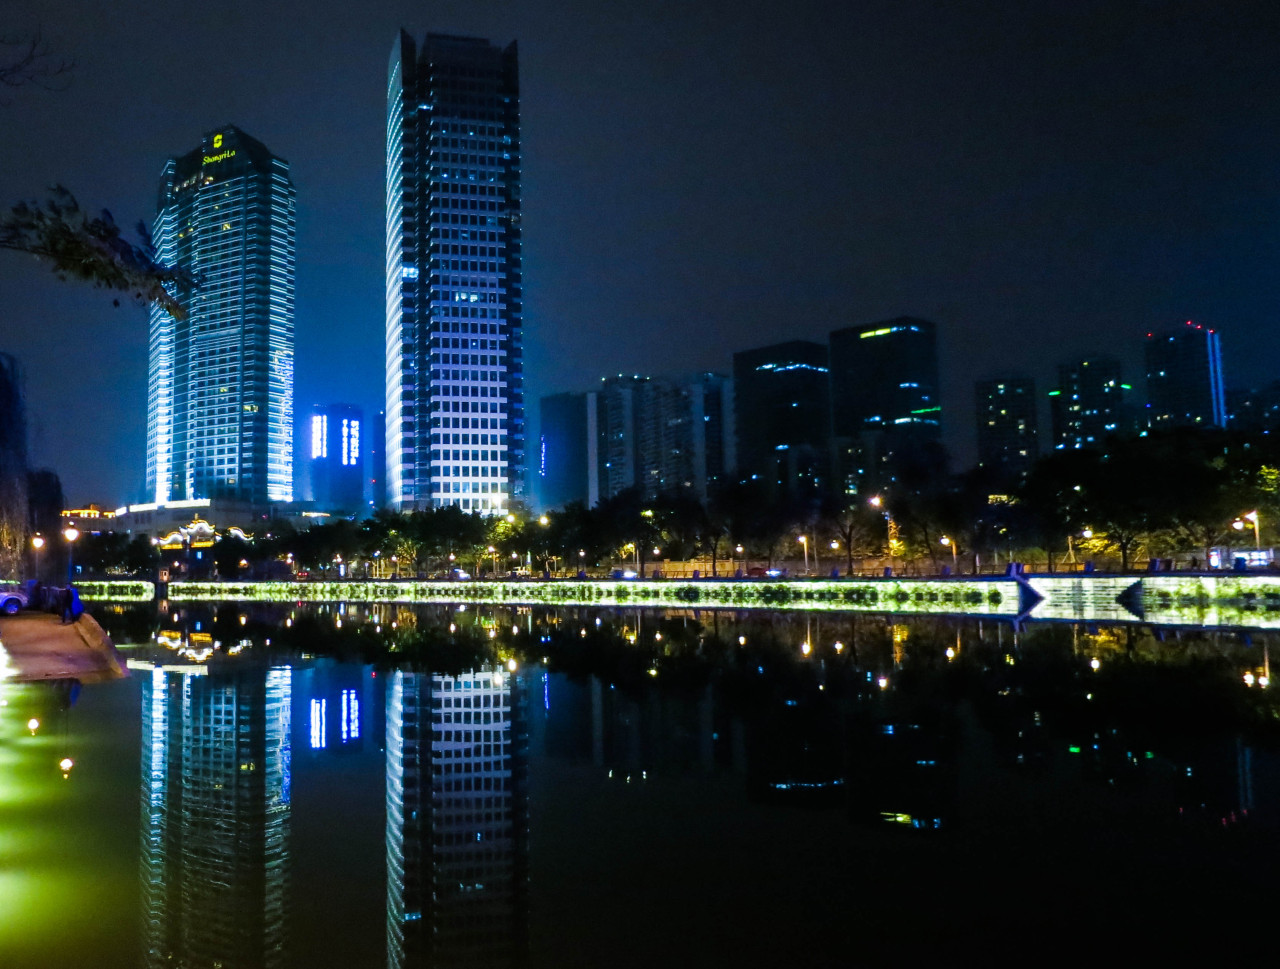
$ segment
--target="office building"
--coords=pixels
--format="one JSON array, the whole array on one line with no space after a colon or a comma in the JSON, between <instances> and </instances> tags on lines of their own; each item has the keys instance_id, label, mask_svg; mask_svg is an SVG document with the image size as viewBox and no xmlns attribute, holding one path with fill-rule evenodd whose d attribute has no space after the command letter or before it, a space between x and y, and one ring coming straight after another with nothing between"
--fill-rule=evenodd
<instances>
[{"instance_id":1,"label":"office building","mask_svg":"<svg viewBox=\"0 0 1280 969\"><path fill-rule=\"evenodd\" d=\"M1123 381L1120 361L1110 356L1097 356L1058 365L1058 384L1056 390L1049 391L1054 449L1100 448L1109 437L1129 435L1135 431L1135 423L1128 398L1131 386Z\"/></svg>"},{"instance_id":2,"label":"office building","mask_svg":"<svg viewBox=\"0 0 1280 969\"><path fill-rule=\"evenodd\" d=\"M1013 376L977 381L975 385L975 398L978 462L981 467L1017 475L1025 474L1038 457L1037 420L1038 403L1033 380L1027 377Z\"/></svg>"},{"instance_id":3,"label":"office building","mask_svg":"<svg viewBox=\"0 0 1280 969\"><path fill-rule=\"evenodd\" d=\"M365 497L369 513L373 514L385 508L387 503L387 486L386 481L387 469L385 445L386 437L386 426L385 411L378 410L370 421L366 435L368 460L367 465L367 476L368 484Z\"/></svg>"},{"instance_id":4,"label":"office building","mask_svg":"<svg viewBox=\"0 0 1280 969\"><path fill-rule=\"evenodd\" d=\"M483 514L501 513L524 496L524 438L519 100L516 44L501 49L484 40L429 34L420 46L403 30L393 49L387 75L386 208L386 442L389 504L398 510L454 505Z\"/></svg>"},{"instance_id":5,"label":"office building","mask_svg":"<svg viewBox=\"0 0 1280 969\"><path fill-rule=\"evenodd\" d=\"M809 341L792 341L734 353L732 398L736 433L737 479L761 481L772 493L790 494L809 491L825 486L830 462L830 400L827 346Z\"/></svg>"},{"instance_id":6,"label":"office building","mask_svg":"<svg viewBox=\"0 0 1280 969\"><path fill-rule=\"evenodd\" d=\"M228 126L206 133L197 149L170 159L163 168L153 234L160 261L191 271L199 285L179 287L175 294L188 313L179 321L154 304L150 312L145 500L156 503L204 498L228 498L261 504L292 501L293 456L295 194L287 162L235 127Z\"/></svg>"},{"instance_id":7,"label":"office building","mask_svg":"<svg viewBox=\"0 0 1280 969\"><path fill-rule=\"evenodd\" d=\"M592 399L593 412L595 403L594 394L576 393L564 393L540 398L539 426L540 424L538 468L540 508L557 509L576 501L587 505L592 491L589 468L594 468L594 462L589 463L589 453L595 454L594 442L589 447L588 434L588 398Z\"/></svg>"},{"instance_id":8,"label":"office building","mask_svg":"<svg viewBox=\"0 0 1280 969\"><path fill-rule=\"evenodd\" d=\"M392 969L420 965L520 966L527 950L529 890L528 715L521 678L496 665L453 675L394 672L387 695L386 748L387 952Z\"/></svg>"},{"instance_id":9,"label":"office building","mask_svg":"<svg viewBox=\"0 0 1280 969\"><path fill-rule=\"evenodd\" d=\"M368 442L361 409L347 403L310 407L304 416L305 477L304 498L315 503L323 511L353 514L363 510L365 450Z\"/></svg>"},{"instance_id":10,"label":"office building","mask_svg":"<svg viewBox=\"0 0 1280 969\"><path fill-rule=\"evenodd\" d=\"M846 328L830 333L832 424L840 483L847 494L891 489L902 475L939 459L942 421L939 387L936 324L925 320L902 317L886 321Z\"/></svg>"},{"instance_id":11,"label":"office building","mask_svg":"<svg viewBox=\"0 0 1280 969\"><path fill-rule=\"evenodd\" d=\"M1187 320L1185 326L1146 334L1145 350L1147 406L1145 426L1151 430L1181 427L1226 427L1227 418L1219 334L1212 330Z\"/></svg>"}]
</instances>

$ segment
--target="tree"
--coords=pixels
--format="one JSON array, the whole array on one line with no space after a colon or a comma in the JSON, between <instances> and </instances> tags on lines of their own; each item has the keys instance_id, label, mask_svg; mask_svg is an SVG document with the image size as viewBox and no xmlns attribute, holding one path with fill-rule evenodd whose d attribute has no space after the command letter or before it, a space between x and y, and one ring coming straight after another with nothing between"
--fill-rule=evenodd
<instances>
[{"instance_id":1,"label":"tree","mask_svg":"<svg viewBox=\"0 0 1280 969\"><path fill-rule=\"evenodd\" d=\"M185 319L187 310L174 294L178 287L193 288L196 280L185 270L159 263L148 229L142 221L137 224L138 244L124 239L110 212L104 209L95 218L83 211L74 196L65 188L54 185L45 201L21 201L0 217L0 248L30 254L48 265L60 279L89 282L96 287L127 293L140 304L157 304L177 320Z\"/></svg>"},{"instance_id":2,"label":"tree","mask_svg":"<svg viewBox=\"0 0 1280 969\"><path fill-rule=\"evenodd\" d=\"M51 46L38 31L32 34L0 36L0 87L16 88L28 85L52 90L59 89L68 80L75 63L56 54Z\"/></svg>"}]
</instances>

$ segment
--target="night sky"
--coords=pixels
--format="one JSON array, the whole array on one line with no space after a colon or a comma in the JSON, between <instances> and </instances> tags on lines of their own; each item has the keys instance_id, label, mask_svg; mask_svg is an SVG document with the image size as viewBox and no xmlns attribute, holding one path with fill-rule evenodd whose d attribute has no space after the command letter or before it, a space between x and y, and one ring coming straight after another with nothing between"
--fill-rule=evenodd
<instances>
[{"instance_id":1,"label":"night sky","mask_svg":"<svg viewBox=\"0 0 1280 969\"><path fill-rule=\"evenodd\" d=\"M498 2L222 2L215 4L9 0L0 16L0 34L42 29L57 51L77 62L66 91L6 91L0 111L0 204L36 196L55 181L126 226L154 216L159 170L168 156L193 149L204 131L233 122L290 162L298 196L295 407L346 400L375 411L383 400L384 69L398 27L519 41L523 121L527 404L533 422L541 394L589 388L608 372L728 371L733 351L909 313L939 323L946 438L960 462L972 460L972 380L1022 370L1048 391L1054 362L1094 351L1120 354L1137 391L1144 332L1190 319L1221 330L1229 388L1280 378L1277 253L1280 218L1280 4L1268 3L985 0L979 4L893 0L870 2ZM62 283L28 257L0 251L0 346L25 364L34 462L58 470L70 501L114 505L135 497L144 466L147 314L84 286Z\"/></svg>"}]
</instances>

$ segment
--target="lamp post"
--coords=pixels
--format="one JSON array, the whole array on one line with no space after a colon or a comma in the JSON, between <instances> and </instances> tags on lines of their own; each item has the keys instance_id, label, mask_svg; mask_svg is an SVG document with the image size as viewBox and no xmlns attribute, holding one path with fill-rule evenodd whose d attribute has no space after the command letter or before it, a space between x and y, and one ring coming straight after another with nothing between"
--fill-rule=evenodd
<instances>
[{"instance_id":1,"label":"lamp post","mask_svg":"<svg viewBox=\"0 0 1280 969\"><path fill-rule=\"evenodd\" d=\"M38 583L40 579L40 553L46 541L43 536L38 533L32 537L31 542L35 556L35 578Z\"/></svg>"},{"instance_id":2,"label":"lamp post","mask_svg":"<svg viewBox=\"0 0 1280 969\"><path fill-rule=\"evenodd\" d=\"M1255 547L1260 550L1261 546L1260 541L1260 524L1258 511L1256 510L1241 516L1246 520L1251 522L1255 533Z\"/></svg>"},{"instance_id":3,"label":"lamp post","mask_svg":"<svg viewBox=\"0 0 1280 969\"><path fill-rule=\"evenodd\" d=\"M807 543L807 536L802 535L797 538L802 545L804 553L804 566L806 573L809 571L808 548Z\"/></svg>"},{"instance_id":4,"label":"lamp post","mask_svg":"<svg viewBox=\"0 0 1280 969\"><path fill-rule=\"evenodd\" d=\"M72 583L74 574L73 553L73 545L80 535L80 531L73 525L69 525L63 530L63 535L67 543L68 551L68 586Z\"/></svg>"},{"instance_id":5,"label":"lamp post","mask_svg":"<svg viewBox=\"0 0 1280 969\"><path fill-rule=\"evenodd\" d=\"M939 543L949 547L952 553L953 559L953 572L956 572L958 568L958 563L957 548L955 543L949 536L942 536Z\"/></svg>"}]
</instances>

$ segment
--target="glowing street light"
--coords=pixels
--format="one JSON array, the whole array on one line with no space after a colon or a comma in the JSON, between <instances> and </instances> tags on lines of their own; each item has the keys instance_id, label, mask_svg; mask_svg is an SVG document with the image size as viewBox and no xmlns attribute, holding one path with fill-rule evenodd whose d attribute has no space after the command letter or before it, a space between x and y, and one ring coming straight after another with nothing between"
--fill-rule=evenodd
<instances>
[{"instance_id":1,"label":"glowing street light","mask_svg":"<svg viewBox=\"0 0 1280 969\"><path fill-rule=\"evenodd\" d=\"M63 531L63 535L67 543L68 551L68 585L72 582L74 573L73 558L73 545L80 535L80 531L73 525L68 525Z\"/></svg>"},{"instance_id":2,"label":"glowing street light","mask_svg":"<svg viewBox=\"0 0 1280 969\"><path fill-rule=\"evenodd\" d=\"M806 573L809 569L808 551L807 538L804 534L798 537L799 544L801 542L804 552L804 564Z\"/></svg>"},{"instance_id":3,"label":"glowing street light","mask_svg":"<svg viewBox=\"0 0 1280 969\"><path fill-rule=\"evenodd\" d=\"M953 556L953 572L958 568L958 556L956 543L948 536L942 536L939 543L949 547Z\"/></svg>"},{"instance_id":4,"label":"glowing street light","mask_svg":"<svg viewBox=\"0 0 1280 969\"><path fill-rule=\"evenodd\" d=\"M31 543L35 553L35 577L38 582L40 578L40 553L46 542L45 538L37 532L31 539Z\"/></svg>"}]
</instances>

